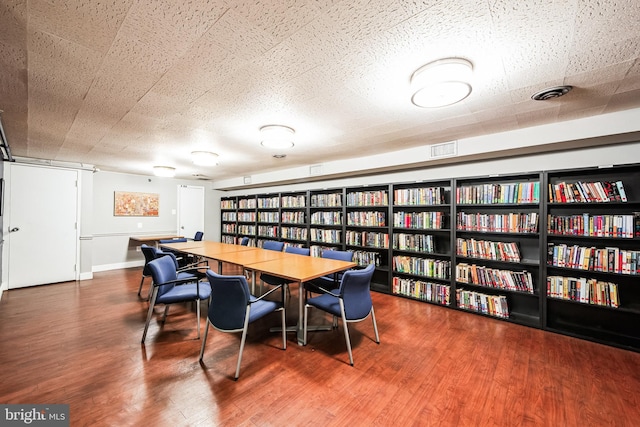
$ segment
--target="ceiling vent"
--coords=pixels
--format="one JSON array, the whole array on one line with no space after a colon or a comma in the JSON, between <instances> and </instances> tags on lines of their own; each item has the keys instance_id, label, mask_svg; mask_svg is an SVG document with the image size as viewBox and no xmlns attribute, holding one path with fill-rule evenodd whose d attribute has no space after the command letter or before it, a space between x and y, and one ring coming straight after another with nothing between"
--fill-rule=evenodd
<instances>
[{"instance_id":1,"label":"ceiling vent","mask_svg":"<svg viewBox=\"0 0 640 427\"><path fill-rule=\"evenodd\" d=\"M211 179L207 176L202 174L196 173L191 175L198 180L208 180Z\"/></svg>"},{"instance_id":2,"label":"ceiling vent","mask_svg":"<svg viewBox=\"0 0 640 427\"><path fill-rule=\"evenodd\" d=\"M558 86L544 89L532 95L531 99L539 101L549 100L550 99L557 98L564 95L573 89L573 87L569 85L564 85L562 86Z\"/></svg>"},{"instance_id":3,"label":"ceiling vent","mask_svg":"<svg viewBox=\"0 0 640 427\"><path fill-rule=\"evenodd\" d=\"M434 144L430 146L430 156L432 159L448 157L457 156L457 141L448 142L439 144Z\"/></svg>"}]
</instances>

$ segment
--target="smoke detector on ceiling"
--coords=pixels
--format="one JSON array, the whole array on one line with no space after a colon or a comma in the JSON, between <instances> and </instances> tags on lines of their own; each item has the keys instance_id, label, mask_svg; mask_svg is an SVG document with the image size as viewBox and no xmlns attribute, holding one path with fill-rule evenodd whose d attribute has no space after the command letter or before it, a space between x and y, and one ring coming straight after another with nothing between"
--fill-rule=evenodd
<instances>
[{"instance_id":1,"label":"smoke detector on ceiling","mask_svg":"<svg viewBox=\"0 0 640 427\"><path fill-rule=\"evenodd\" d=\"M544 89L538 92L534 93L531 97L532 100L542 101L551 99L559 97L564 95L573 89L573 87L569 85L563 85Z\"/></svg>"}]
</instances>

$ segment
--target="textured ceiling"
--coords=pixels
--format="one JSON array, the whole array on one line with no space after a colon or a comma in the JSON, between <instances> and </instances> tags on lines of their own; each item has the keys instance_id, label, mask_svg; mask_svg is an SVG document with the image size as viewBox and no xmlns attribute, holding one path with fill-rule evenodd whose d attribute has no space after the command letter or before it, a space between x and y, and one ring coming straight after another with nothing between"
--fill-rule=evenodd
<instances>
[{"instance_id":1,"label":"textured ceiling","mask_svg":"<svg viewBox=\"0 0 640 427\"><path fill-rule=\"evenodd\" d=\"M298 0L209 1L205 0L145 1L123 0L2 0L0 7L0 107L5 130L14 156L92 164L103 170L150 174L152 165L173 165L184 179L199 173L215 180L378 153L640 107L640 4L639 0L491 1L381 0L364 1ZM421 65L443 57L467 57L474 65L473 93L462 102L442 109L421 109L410 104L409 77ZM296 128L296 146L281 160L260 145L259 127L276 123ZM539 89L562 84L574 85L574 90L564 97L544 102L531 101L530 96ZM190 151L207 150L220 154L218 167L202 167L191 164Z\"/></svg>"}]
</instances>

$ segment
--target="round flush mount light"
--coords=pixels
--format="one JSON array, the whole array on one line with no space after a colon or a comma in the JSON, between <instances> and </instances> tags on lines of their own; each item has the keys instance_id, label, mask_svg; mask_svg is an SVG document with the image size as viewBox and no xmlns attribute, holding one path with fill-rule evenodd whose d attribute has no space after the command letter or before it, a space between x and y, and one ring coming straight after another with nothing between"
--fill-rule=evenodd
<instances>
[{"instance_id":1,"label":"round flush mount light","mask_svg":"<svg viewBox=\"0 0 640 427\"><path fill-rule=\"evenodd\" d=\"M191 154L193 163L197 165L204 166L213 166L218 164L218 154L212 152L204 151L193 151Z\"/></svg>"},{"instance_id":2,"label":"round flush mount light","mask_svg":"<svg viewBox=\"0 0 640 427\"><path fill-rule=\"evenodd\" d=\"M175 168L168 166L154 166L153 169L154 175L160 177L174 177L176 172Z\"/></svg>"},{"instance_id":3,"label":"round flush mount light","mask_svg":"<svg viewBox=\"0 0 640 427\"><path fill-rule=\"evenodd\" d=\"M270 149L286 149L294 146L293 137L295 133L294 129L290 127L281 125L267 125L260 128L261 138L261 145Z\"/></svg>"},{"instance_id":4,"label":"round flush mount light","mask_svg":"<svg viewBox=\"0 0 640 427\"><path fill-rule=\"evenodd\" d=\"M451 105L461 101L467 97L472 91L471 80L473 69L472 63L465 59L459 58L446 58L429 63L416 70L411 77L411 85L413 92L411 100L414 105L425 108L436 108Z\"/></svg>"},{"instance_id":5,"label":"round flush mount light","mask_svg":"<svg viewBox=\"0 0 640 427\"><path fill-rule=\"evenodd\" d=\"M555 98L562 96L566 94L574 88L569 85L561 85L563 86L558 86L547 88L535 93L531 97L531 99L539 101L549 100Z\"/></svg>"}]
</instances>

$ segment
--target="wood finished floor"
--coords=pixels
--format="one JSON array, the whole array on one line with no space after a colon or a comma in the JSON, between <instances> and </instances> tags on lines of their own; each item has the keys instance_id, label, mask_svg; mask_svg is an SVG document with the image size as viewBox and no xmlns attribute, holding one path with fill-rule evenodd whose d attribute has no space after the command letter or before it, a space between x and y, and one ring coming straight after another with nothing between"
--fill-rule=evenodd
<instances>
[{"instance_id":1,"label":"wood finished floor","mask_svg":"<svg viewBox=\"0 0 640 427\"><path fill-rule=\"evenodd\" d=\"M238 382L233 381L240 334L226 334L210 329L203 367L197 361L201 341L196 340L194 308L184 304L172 309L164 328L154 319L145 345L139 344L148 305L136 297L140 268L97 273L93 280L6 291L0 303L0 403L70 403L71 426L349 426L634 426L640 421L640 354L397 297L373 293L381 344L375 344L370 320L350 325L356 366L350 367L341 329L311 334L309 346L299 347L290 333L286 352L281 349L281 335L269 333L267 328L278 324L278 315L270 316L251 326ZM287 313L288 324L294 324L297 316L295 303Z\"/></svg>"}]
</instances>

